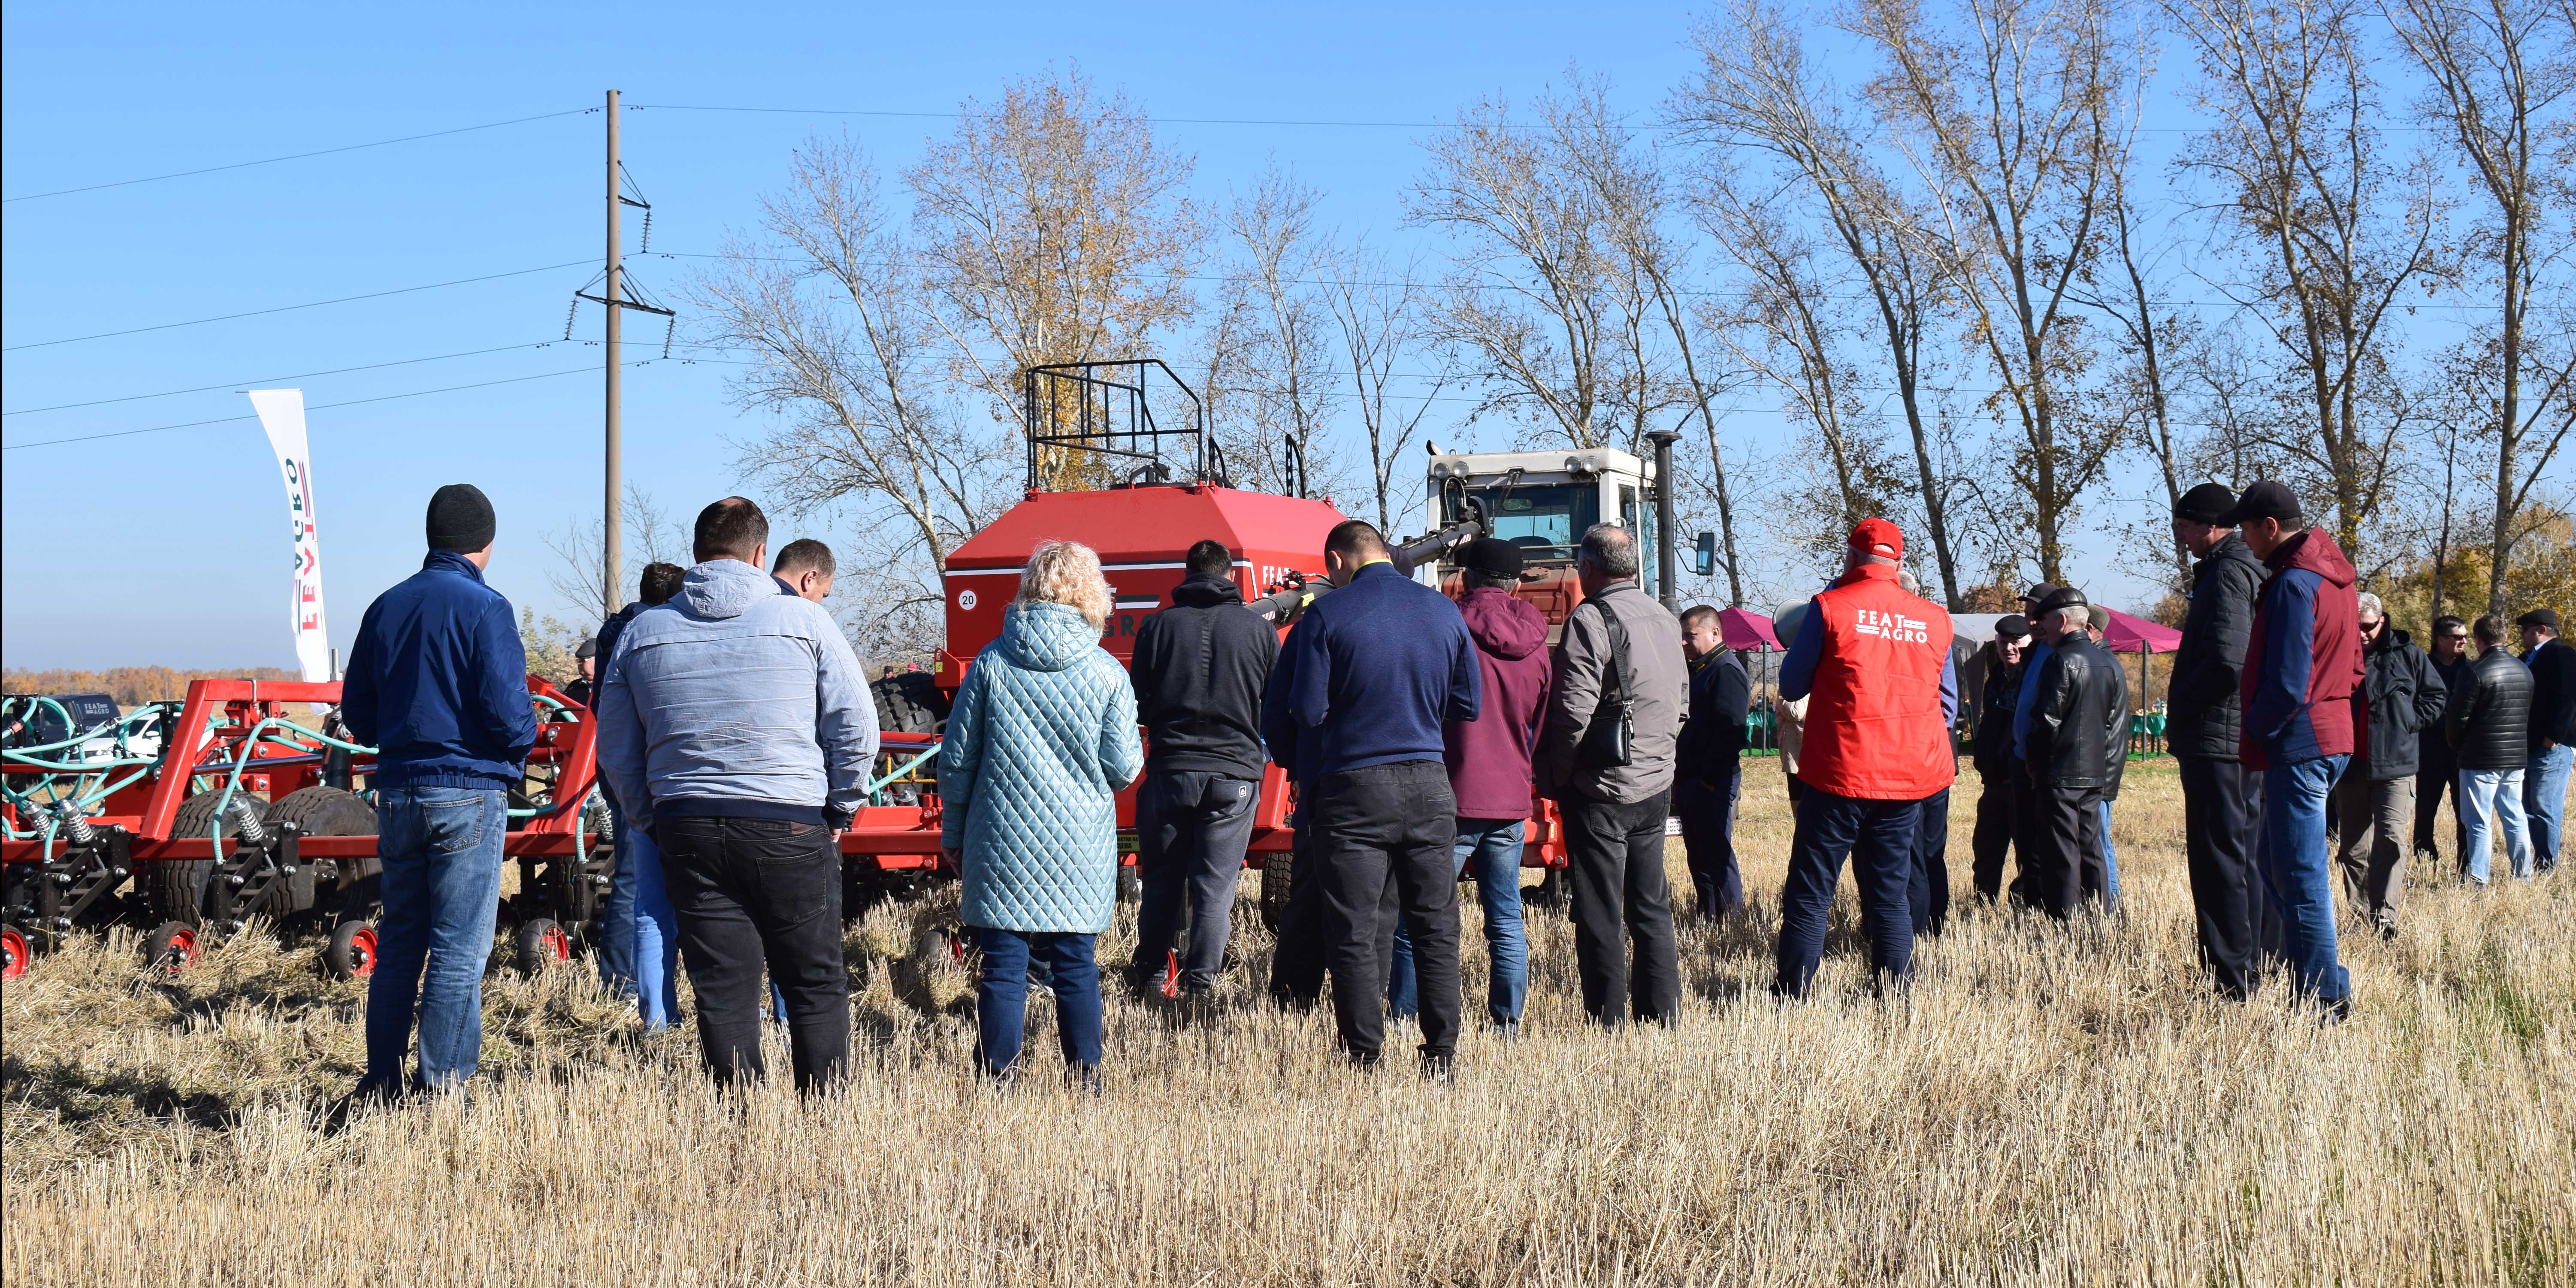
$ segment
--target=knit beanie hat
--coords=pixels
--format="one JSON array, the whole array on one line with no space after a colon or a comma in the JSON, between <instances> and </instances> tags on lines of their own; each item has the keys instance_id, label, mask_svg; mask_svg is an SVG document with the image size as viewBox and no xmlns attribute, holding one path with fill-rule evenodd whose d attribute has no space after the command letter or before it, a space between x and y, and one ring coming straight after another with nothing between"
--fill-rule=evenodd
<instances>
[{"instance_id":1,"label":"knit beanie hat","mask_svg":"<svg viewBox=\"0 0 2576 1288\"><path fill-rule=\"evenodd\" d=\"M426 526L427 545L431 550L464 553L478 552L492 545L497 529L494 509L484 494L472 484L456 483L443 486L435 492L428 506Z\"/></svg>"}]
</instances>

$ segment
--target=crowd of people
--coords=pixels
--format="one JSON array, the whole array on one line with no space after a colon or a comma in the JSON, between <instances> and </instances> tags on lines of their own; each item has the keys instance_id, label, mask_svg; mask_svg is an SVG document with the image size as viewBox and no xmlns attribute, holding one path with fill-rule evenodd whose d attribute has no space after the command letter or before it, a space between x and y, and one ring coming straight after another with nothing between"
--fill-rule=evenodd
<instances>
[{"instance_id":1,"label":"crowd of people","mask_svg":"<svg viewBox=\"0 0 2576 1288\"><path fill-rule=\"evenodd\" d=\"M1518 1035L1529 985L1521 871L1536 797L1556 804L1584 1012L1601 1026L1674 1021L1683 1005L1665 835L1679 821L1694 916L1740 917L1746 904L1733 836L1753 682L1710 607L1674 614L1641 588L1638 540L1616 523L1583 532L1574 564L1583 596L1558 633L1516 590L1526 575L1521 546L1483 537L1455 552L1463 585L1455 600L1409 575L1376 527L1354 519L1333 527L1322 550L1327 582L1284 635L1247 610L1233 551L1199 540L1167 605L1139 627L1127 668L1098 645L1114 601L1095 551L1068 541L1033 550L999 636L964 672L937 759L942 863L961 878L961 920L979 949L977 1067L1000 1084L1018 1078L1031 981L1054 994L1060 1050L1072 1078L1097 1086L1105 1014L1096 948L1117 903L1118 792L1137 786L1138 943L1112 978L1187 1015L1213 1005L1266 765L1293 785L1294 858L1267 989L1292 1008L1330 1002L1340 1051L1357 1064L1381 1062L1390 1015L1414 1022L1423 1069L1445 1076L1463 1031L1459 885L1475 880L1490 963L1483 1022L1506 1040ZM2483 886L2499 845L2518 879L2555 868L2576 731L2576 659L2548 608L2523 614L2518 657L2501 616L2435 619L2431 653L2418 649L2284 485L2260 481L2242 495L2205 483L2175 504L2173 529L2196 563L2168 700L2201 955L2215 990L2242 999L2276 966L2331 1020L2351 1004L2336 946L2336 873L2347 910L2394 936L2408 868L2430 860L2438 803L2451 793L2460 878ZM800 1090L845 1076L851 1041L838 834L861 806L879 748L875 709L851 645L821 606L835 575L829 548L800 539L769 562L767 517L733 496L697 517L692 568L656 562L587 648L572 696L592 707L617 853L599 960L653 1028L677 1021L677 973L689 974L703 1059L718 1081L763 1076L762 1008L784 1026ZM1875 985L1901 986L1919 934L1939 935L1948 917L1947 836L1960 728L1981 781L1972 831L1974 895L2066 919L2120 902L2109 820L2129 756L2129 686L2081 589L2041 583L1976 652L1967 694L1951 616L1913 583L1897 525L1871 518L1851 530L1841 574L1793 615L1774 700L1796 823L1779 909L1774 993L1795 999L1811 987L1840 870L1853 866ZM352 653L342 712L354 737L376 745L384 903L358 1104L459 1084L473 1073L506 819L504 800L535 737L511 606L483 582L497 523L481 492L457 483L432 498L424 569L371 604Z\"/></svg>"}]
</instances>

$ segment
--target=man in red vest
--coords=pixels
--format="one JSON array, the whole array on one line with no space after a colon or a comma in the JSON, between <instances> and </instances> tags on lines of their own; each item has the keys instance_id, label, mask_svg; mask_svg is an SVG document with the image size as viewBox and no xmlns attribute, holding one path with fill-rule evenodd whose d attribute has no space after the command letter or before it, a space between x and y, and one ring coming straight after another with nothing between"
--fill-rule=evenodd
<instances>
[{"instance_id":1,"label":"man in red vest","mask_svg":"<svg viewBox=\"0 0 2576 1288\"><path fill-rule=\"evenodd\" d=\"M1809 698L1800 773L1807 789L1797 806L1795 839L1783 896L1776 993L1803 997L1818 964L1829 905L1846 856L1853 856L1875 972L1900 979L1909 975L1913 935L1908 888L1920 807L1952 784L1956 767L1949 732L1957 714L1957 681L1951 658L1952 623L1944 609L1899 588L1902 533L1890 522L1872 517L1850 533L1845 573L1811 602L1781 669L1780 692L1785 699Z\"/></svg>"}]
</instances>

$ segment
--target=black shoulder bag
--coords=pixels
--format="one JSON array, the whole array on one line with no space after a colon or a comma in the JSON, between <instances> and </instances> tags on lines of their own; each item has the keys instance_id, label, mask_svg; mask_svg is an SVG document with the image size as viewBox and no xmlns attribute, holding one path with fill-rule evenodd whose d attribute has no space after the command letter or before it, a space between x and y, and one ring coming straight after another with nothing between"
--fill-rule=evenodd
<instances>
[{"instance_id":1,"label":"black shoulder bag","mask_svg":"<svg viewBox=\"0 0 2576 1288\"><path fill-rule=\"evenodd\" d=\"M1616 613L1604 601L1591 601L1599 610L1609 635L1610 653L1604 664L1601 695L1579 750L1580 767L1592 771L1629 766L1633 741L1633 715L1630 700L1630 654L1628 637Z\"/></svg>"}]
</instances>

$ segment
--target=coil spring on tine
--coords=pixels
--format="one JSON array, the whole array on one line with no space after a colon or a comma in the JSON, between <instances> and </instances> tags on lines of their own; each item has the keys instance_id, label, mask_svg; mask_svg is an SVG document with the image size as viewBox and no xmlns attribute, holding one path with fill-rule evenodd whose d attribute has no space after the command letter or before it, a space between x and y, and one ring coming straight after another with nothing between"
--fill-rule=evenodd
<instances>
[{"instance_id":1,"label":"coil spring on tine","mask_svg":"<svg viewBox=\"0 0 2576 1288\"><path fill-rule=\"evenodd\" d=\"M85 845L94 841L98 833L74 801L62 801L56 807L60 832L70 844Z\"/></svg>"},{"instance_id":2,"label":"coil spring on tine","mask_svg":"<svg viewBox=\"0 0 2576 1288\"><path fill-rule=\"evenodd\" d=\"M243 843L254 846L262 845L268 838L268 830L256 806L245 796L235 795L227 806L227 813L232 816L235 836Z\"/></svg>"}]
</instances>

